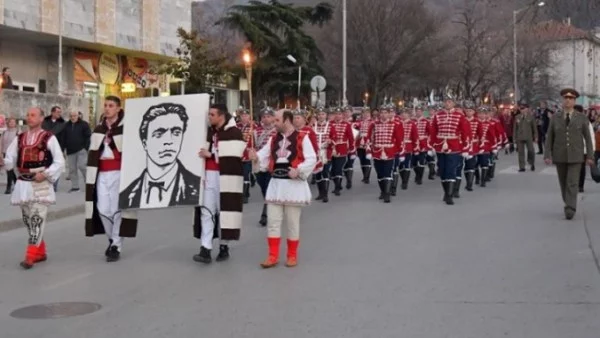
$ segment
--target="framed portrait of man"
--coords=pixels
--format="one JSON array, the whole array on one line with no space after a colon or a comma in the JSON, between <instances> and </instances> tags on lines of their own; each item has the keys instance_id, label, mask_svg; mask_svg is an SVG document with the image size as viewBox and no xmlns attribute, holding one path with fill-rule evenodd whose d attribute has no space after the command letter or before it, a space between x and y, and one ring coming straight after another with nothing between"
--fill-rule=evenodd
<instances>
[{"instance_id":1,"label":"framed portrait of man","mask_svg":"<svg viewBox=\"0 0 600 338\"><path fill-rule=\"evenodd\" d=\"M206 144L207 120L210 99L208 94L197 94L193 95L128 99L125 106L123 140L123 154L120 186L119 203L120 209L154 209L202 205L202 182L204 175L204 159L198 156L198 150Z\"/></svg>"}]
</instances>

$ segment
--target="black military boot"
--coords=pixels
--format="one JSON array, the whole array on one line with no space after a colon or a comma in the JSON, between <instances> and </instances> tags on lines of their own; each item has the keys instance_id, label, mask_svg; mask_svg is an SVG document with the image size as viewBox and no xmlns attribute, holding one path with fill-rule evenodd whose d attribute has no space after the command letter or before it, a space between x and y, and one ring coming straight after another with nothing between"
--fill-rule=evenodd
<instances>
[{"instance_id":1,"label":"black military boot","mask_svg":"<svg viewBox=\"0 0 600 338\"><path fill-rule=\"evenodd\" d=\"M340 192L342 189L342 179L341 177L337 177L333 179L334 183L334 187L333 194L336 196L340 196Z\"/></svg>"},{"instance_id":2,"label":"black military boot","mask_svg":"<svg viewBox=\"0 0 600 338\"><path fill-rule=\"evenodd\" d=\"M399 174L398 172L394 172L392 177L393 177L391 184L390 192L391 196L396 196L397 188L399 181Z\"/></svg>"},{"instance_id":3,"label":"black military boot","mask_svg":"<svg viewBox=\"0 0 600 338\"><path fill-rule=\"evenodd\" d=\"M476 170L475 168L474 175L475 181L475 185L479 185L480 183L480 171L478 167Z\"/></svg>"},{"instance_id":4,"label":"black military boot","mask_svg":"<svg viewBox=\"0 0 600 338\"><path fill-rule=\"evenodd\" d=\"M248 182L249 183L244 183L243 188L243 203L246 204L248 203L250 195L249 191L250 189L250 183Z\"/></svg>"},{"instance_id":5,"label":"black military boot","mask_svg":"<svg viewBox=\"0 0 600 338\"><path fill-rule=\"evenodd\" d=\"M323 181L324 185L323 186L323 200L322 198L323 203L328 203L328 198L329 182L331 182L327 179Z\"/></svg>"},{"instance_id":6,"label":"black military boot","mask_svg":"<svg viewBox=\"0 0 600 338\"><path fill-rule=\"evenodd\" d=\"M444 193L443 196L443 201L446 202L448 198L448 185L446 181L441 181Z\"/></svg>"},{"instance_id":7,"label":"black military boot","mask_svg":"<svg viewBox=\"0 0 600 338\"><path fill-rule=\"evenodd\" d=\"M384 182L382 184L383 191L382 196L383 194L383 199L384 203L390 203L391 199L390 198L391 181L389 180L383 180L380 182Z\"/></svg>"},{"instance_id":8,"label":"black military boot","mask_svg":"<svg viewBox=\"0 0 600 338\"><path fill-rule=\"evenodd\" d=\"M385 180L378 180L378 183L380 190L379 200L382 200L384 197L384 184Z\"/></svg>"},{"instance_id":9,"label":"black military boot","mask_svg":"<svg viewBox=\"0 0 600 338\"><path fill-rule=\"evenodd\" d=\"M418 185L422 185L422 183L424 172L424 167L420 166L416 166L414 170L415 170L415 183Z\"/></svg>"},{"instance_id":10,"label":"black military boot","mask_svg":"<svg viewBox=\"0 0 600 338\"><path fill-rule=\"evenodd\" d=\"M460 198L460 190L462 179L456 179L456 182L454 182L454 187L452 195L453 198Z\"/></svg>"},{"instance_id":11,"label":"black military boot","mask_svg":"<svg viewBox=\"0 0 600 338\"><path fill-rule=\"evenodd\" d=\"M435 163L428 163L429 173L428 179L430 180L434 180L436 175L435 168Z\"/></svg>"},{"instance_id":12,"label":"black military boot","mask_svg":"<svg viewBox=\"0 0 600 338\"><path fill-rule=\"evenodd\" d=\"M404 170L400 172L402 184L401 182L401 189L403 190L407 190L410 176L410 171L408 170Z\"/></svg>"},{"instance_id":13,"label":"black military boot","mask_svg":"<svg viewBox=\"0 0 600 338\"><path fill-rule=\"evenodd\" d=\"M487 179L488 173L489 168L482 168L481 171L481 182L480 186L482 187L486 187L486 182L489 180Z\"/></svg>"},{"instance_id":14,"label":"black military boot","mask_svg":"<svg viewBox=\"0 0 600 338\"><path fill-rule=\"evenodd\" d=\"M473 184L474 172L466 172L465 175L466 181L466 185L465 189L468 191L473 191Z\"/></svg>"},{"instance_id":15,"label":"black military boot","mask_svg":"<svg viewBox=\"0 0 600 338\"><path fill-rule=\"evenodd\" d=\"M369 166L364 166L366 167L362 167L363 177L362 183L369 184L370 182L370 177L371 167Z\"/></svg>"},{"instance_id":16,"label":"black military boot","mask_svg":"<svg viewBox=\"0 0 600 338\"><path fill-rule=\"evenodd\" d=\"M218 255L215 260L218 262L224 261L228 260L230 256L229 251L229 249L227 245L220 245L219 251Z\"/></svg>"},{"instance_id":17,"label":"black military boot","mask_svg":"<svg viewBox=\"0 0 600 338\"><path fill-rule=\"evenodd\" d=\"M455 184L455 182L449 181L444 183L448 184L447 185L447 192L448 190L446 201L445 201L447 205L454 205L453 197L453 193Z\"/></svg>"},{"instance_id":18,"label":"black military boot","mask_svg":"<svg viewBox=\"0 0 600 338\"><path fill-rule=\"evenodd\" d=\"M353 170L348 170L345 172L346 182L346 189L351 190L349 189L353 189L352 188Z\"/></svg>"},{"instance_id":19,"label":"black military boot","mask_svg":"<svg viewBox=\"0 0 600 338\"><path fill-rule=\"evenodd\" d=\"M268 205L264 204L261 216L259 223L263 227L267 225L267 206Z\"/></svg>"},{"instance_id":20,"label":"black military boot","mask_svg":"<svg viewBox=\"0 0 600 338\"><path fill-rule=\"evenodd\" d=\"M318 192L318 196L314 199L317 200L322 200L323 198L323 194L324 186L323 188L325 181L323 180L316 183Z\"/></svg>"},{"instance_id":21,"label":"black military boot","mask_svg":"<svg viewBox=\"0 0 600 338\"><path fill-rule=\"evenodd\" d=\"M211 252L212 251L208 249L202 246L201 246L199 254L193 256L193 260L197 262L205 263L206 264L210 264L212 261Z\"/></svg>"},{"instance_id":22,"label":"black military boot","mask_svg":"<svg viewBox=\"0 0 600 338\"><path fill-rule=\"evenodd\" d=\"M490 181L494 178L495 172L495 164L492 164L488 169L487 177L486 178L487 182L492 182Z\"/></svg>"},{"instance_id":23,"label":"black military boot","mask_svg":"<svg viewBox=\"0 0 600 338\"><path fill-rule=\"evenodd\" d=\"M252 175L251 173L250 178L251 187L254 187L256 184L256 177L253 173Z\"/></svg>"},{"instance_id":24,"label":"black military boot","mask_svg":"<svg viewBox=\"0 0 600 338\"><path fill-rule=\"evenodd\" d=\"M316 180L315 176L314 175L310 176L312 177L310 183L311 185L315 185L317 183Z\"/></svg>"}]
</instances>

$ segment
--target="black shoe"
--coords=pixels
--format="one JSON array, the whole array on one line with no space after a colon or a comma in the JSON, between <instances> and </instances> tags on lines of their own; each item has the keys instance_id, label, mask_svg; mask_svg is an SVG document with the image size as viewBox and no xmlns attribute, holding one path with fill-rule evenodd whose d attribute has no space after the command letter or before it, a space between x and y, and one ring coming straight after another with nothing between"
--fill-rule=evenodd
<instances>
[{"instance_id":1,"label":"black shoe","mask_svg":"<svg viewBox=\"0 0 600 338\"><path fill-rule=\"evenodd\" d=\"M206 264L210 264L212 261L211 254L211 250L204 248L206 247L201 246L199 254L193 256L193 260L197 262L205 263Z\"/></svg>"},{"instance_id":2,"label":"black shoe","mask_svg":"<svg viewBox=\"0 0 600 338\"><path fill-rule=\"evenodd\" d=\"M215 260L218 262L224 261L228 260L230 256L229 254L229 250L227 245L220 245L219 251L218 255Z\"/></svg>"},{"instance_id":3,"label":"black shoe","mask_svg":"<svg viewBox=\"0 0 600 338\"><path fill-rule=\"evenodd\" d=\"M105 251L105 257L108 257L109 255L110 249L112 245L113 241L111 240L109 240L109 244L106 250Z\"/></svg>"},{"instance_id":4,"label":"black shoe","mask_svg":"<svg viewBox=\"0 0 600 338\"><path fill-rule=\"evenodd\" d=\"M531 171L535 171L535 165L531 165L531 169L530 167Z\"/></svg>"},{"instance_id":5,"label":"black shoe","mask_svg":"<svg viewBox=\"0 0 600 338\"><path fill-rule=\"evenodd\" d=\"M115 246L111 246L108 251L108 255L106 257L106 261L109 262L115 262L119 260L120 258L120 254L119 249Z\"/></svg>"},{"instance_id":6,"label":"black shoe","mask_svg":"<svg viewBox=\"0 0 600 338\"><path fill-rule=\"evenodd\" d=\"M80 191L80 189L78 188L73 188L69 190L69 193L76 192Z\"/></svg>"},{"instance_id":7,"label":"black shoe","mask_svg":"<svg viewBox=\"0 0 600 338\"><path fill-rule=\"evenodd\" d=\"M574 209L567 207L566 206L564 210L565 218L568 220L572 220L574 217L576 211Z\"/></svg>"},{"instance_id":8,"label":"black shoe","mask_svg":"<svg viewBox=\"0 0 600 338\"><path fill-rule=\"evenodd\" d=\"M266 211L267 207L265 203L263 206L263 209L259 223L263 227L267 225L267 213Z\"/></svg>"},{"instance_id":9,"label":"black shoe","mask_svg":"<svg viewBox=\"0 0 600 338\"><path fill-rule=\"evenodd\" d=\"M520 172L524 172L527 170L525 168L521 168L517 171Z\"/></svg>"}]
</instances>

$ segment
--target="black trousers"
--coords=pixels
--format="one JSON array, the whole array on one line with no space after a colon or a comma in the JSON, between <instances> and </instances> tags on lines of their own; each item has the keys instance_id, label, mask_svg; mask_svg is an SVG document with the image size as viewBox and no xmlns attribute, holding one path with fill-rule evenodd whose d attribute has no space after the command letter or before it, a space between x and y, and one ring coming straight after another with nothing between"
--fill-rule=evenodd
<instances>
[{"instance_id":1,"label":"black trousers","mask_svg":"<svg viewBox=\"0 0 600 338\"><path fill-rule=\"evenodd\" d=\"M387 180L392 180L392 171L394 167L394 159L386 160L380 160L374 159L373 161L375 170L376 172L378 181Z\"/></svg>"},{"instance_id":2,"label":"black trousers","mask_svg":"<svg viewBox=\"0 0 600 338\"><path fill-rule=\"evenodd\" d=\"M367 154L366 149L362 148L358 148L357 151L357 156L359 159L361 167L371 167L371 162L368 158L367 160Z\"/></svg>"},{"instance_id":3,"label":"black trousers","mask_svg":"<svg viewBox=\"0 0 600 338\"><path fill-rule=\"evenodd\" d=\"M328 163L324 165L322 171L319 172L315 174L314 173L316 182L327 181L330 179L331 163L331 161L328 162Z\"/></svg>"},{"instance_id":4,"label":"black trousers","mask_svg":"<svg viewBox=\"0 0 600 338\"><path fill-rule=\"evenodd\" d=\"M348 158L349 157L346 156L342 157L332 157L331 164L331 178L333 179L338 178L342 178L343 176L344 167L345 167Z\"/></svg>"},{"instance_id":5,"label":"black trousers","mask_svg":"<svg viewBox=\"0 0 600 338\"><path fill-rule=\"evenodd\" d=\"M349 171L353 171L354 163L355 160L352 157L355 155L348 154L347 156L347 160L344 165L343 168L343 172Z\"/></svg>"},{"instance_id":6,"label":"black trousers","mask_svg":"<svg viewBox=\"0 0 600 338\"><path fill-rule=\"evenodd\" d=\"M270 173L268 172L260 172L256 174L257 185L258 184L261 190L263 197L265 197L266 193L271 177Z\"/></svg>"}]
</instances>

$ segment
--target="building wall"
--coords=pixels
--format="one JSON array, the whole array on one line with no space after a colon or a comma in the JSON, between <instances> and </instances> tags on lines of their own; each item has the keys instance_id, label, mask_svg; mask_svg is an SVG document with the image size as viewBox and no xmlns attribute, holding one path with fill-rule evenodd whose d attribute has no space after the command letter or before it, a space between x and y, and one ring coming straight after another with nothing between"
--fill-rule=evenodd
<instances>
[{"instance_id":1,"label":"building wall","mask_svg":"<svg viewBox=\"0 0 600 338\"><path fill-rule=\"evenodd\" d=\"M7 66L11 68L12 76L14 81L37 84L39 79L48 79L48 49L31 44L14 41L0 41L0 63L2 67Z\"/></svg>"},{"instance_id":2,"label":"building wall","mask_svg":"<svg viewBox=\"0 0 600 338\"><path fill-rule=\"evenodd\" d=\"M81 111L86 121L89 117L89 110L90 102L88 98L77 96L61 96L50 94L46 94L23 92L7 90L0 91L0 112L12 117L20 119L24 119L28 108L36 106L42 108L47 114L52 106L58 105L63 108L65 118L68 111Z\"/></svg>"},{"instance_id":3,"label":"building wall","mask_svg":"<svg viewBox=\"0 0 600 338\"><path fill-rule=\"evenodd\" d=\"M585 106L600 102L600 44L587 40L569 40L558 43L552 55L555 66L551 72L558 87L562 88L567 87L575 88L582 95L577 102Z\"/></svg>"},{"instance_id":4,"label":"building wall","mask_svg":"<svg viewBox=\"0 0 600 338\"><path fill-rule=\"evenodd\" d=\"M70 38L85 41L117 46L135 51L140 50L157 54L174 56L178 41L176 33L178 27L182 27L188 31L191 27L191 8L192 0L62 0L63 12L63 36ZM23 29L53 34L58 34L59 28L58 16L60 0L0 0L0 24Z\"/></svg>"}]
</instances>

